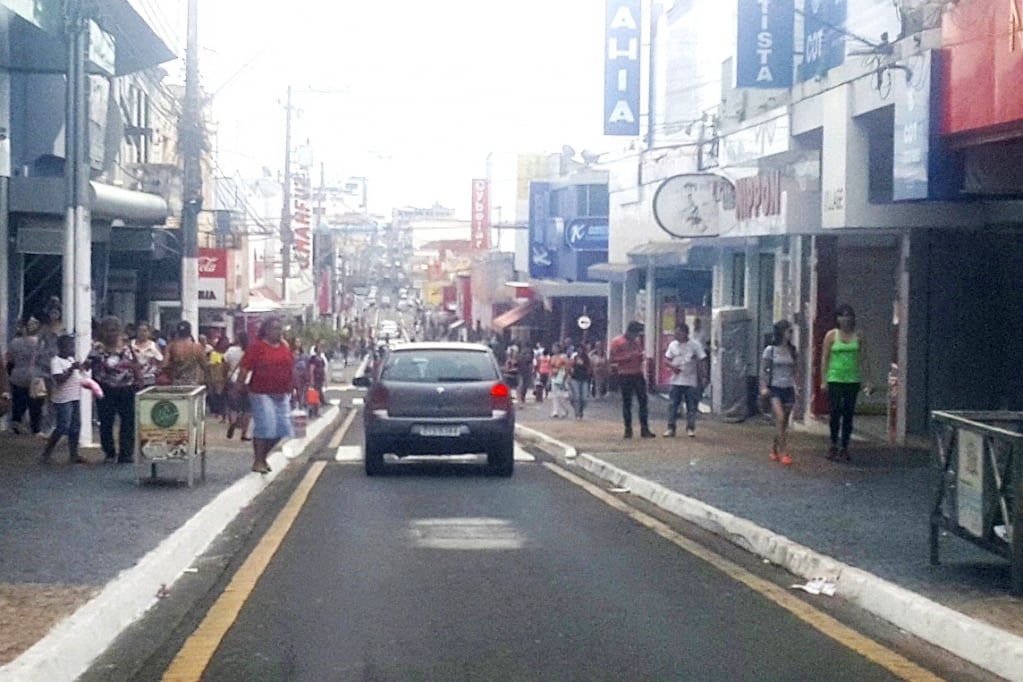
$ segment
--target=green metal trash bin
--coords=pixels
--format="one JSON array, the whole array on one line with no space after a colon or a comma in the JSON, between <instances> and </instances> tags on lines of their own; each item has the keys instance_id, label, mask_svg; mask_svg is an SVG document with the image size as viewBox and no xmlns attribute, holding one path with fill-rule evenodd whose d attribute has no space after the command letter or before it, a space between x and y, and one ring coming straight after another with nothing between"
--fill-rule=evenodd
<instances>
[{"instance_id":1,"label":"green metal trash bin","mask_svg":"<svg viewBox=\"0 0 1023 682\"><path fill-rule=\"evenodd\" d=\"M1023 595L1023 412L1005 411L932 411L931 416L940 476L930 520L930 557L932 565L939 563L939 540L942 529L1011 561L1011 590L1016 595Z\"/></svg>"},{"instance_id":2,"label":"green metal trash bin","mask_svg":"<svg viewBox=\"0 0 1023 682\"><path fill-rule=\"evenodd\" d=\"M136 483L140 484L144 478L156 479L161 471L170 470L175 479L181 479L183 473L188 486L192 486L198 470L200 480L205 481L205 434L206 386L152 386L136 393L136 434L135 465Z\"/></svg>"}]
</instances>

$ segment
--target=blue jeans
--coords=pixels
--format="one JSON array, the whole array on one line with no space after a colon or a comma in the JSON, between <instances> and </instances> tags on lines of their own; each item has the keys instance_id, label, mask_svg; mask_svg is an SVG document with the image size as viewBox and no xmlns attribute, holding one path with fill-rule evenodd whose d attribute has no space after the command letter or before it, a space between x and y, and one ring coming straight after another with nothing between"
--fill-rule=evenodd
<instances>
[{"instance_id":1,"label":"blue jeans","mask_svg":"<svg viewBox=\"0 0 1023 682\"><path fill-rule=\"evenodd\" d=\"M69 443L78 443L81 429L80 410L80 401L73 401L53 404L56 420L56 425L54 430L52 436L58 438L65 435L68 439Z\"/></svg>"},{"instance_id":2,"label":"blue jeans","mask_svg":"<svg viewBox=\"0 0 1023 682\"><path fill-rule=\"evenodd\" d=\"M686 422L688 430L694 430L701 392L696 386L671 385L669 393L670 403L668 417L668 429L675 432L680 406L684 400L686 411Z\"/></svg>"},{"instance_id":3,"label":"blue jeans","mask_svg":"<svg viewBox=\"0 0 1023 682\"><path fill-rule=\"evenodd\" d=\"M586 398L589 392L589 379L569 379L569 387L571 395L570 399L575 411L575 416L582 419Z\"/></svg>"}]
</instances>

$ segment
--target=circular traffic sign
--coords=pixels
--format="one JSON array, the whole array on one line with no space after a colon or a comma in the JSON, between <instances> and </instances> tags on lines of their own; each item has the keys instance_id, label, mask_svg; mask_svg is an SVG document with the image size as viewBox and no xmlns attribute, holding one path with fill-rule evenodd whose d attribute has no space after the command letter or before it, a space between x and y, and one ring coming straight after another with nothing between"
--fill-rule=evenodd
<instances>
[{"instance_id":1,"label":"circular traffic sign","mask_svg":"<svg viewBox=\"0 0 1023 682\"><path fill-rule=\"evenodd\" d=\"M586 315L581 315L577 320L578 327L582 330L586 330L591 327L592 322L591 318Z\"/></svg>"}]
</instances>

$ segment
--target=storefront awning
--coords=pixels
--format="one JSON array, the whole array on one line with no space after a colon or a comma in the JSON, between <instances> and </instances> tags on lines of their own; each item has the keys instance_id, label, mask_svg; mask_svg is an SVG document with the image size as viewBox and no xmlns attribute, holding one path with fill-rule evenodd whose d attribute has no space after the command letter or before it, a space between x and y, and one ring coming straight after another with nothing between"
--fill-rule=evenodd
<instances>
[{"instance_id":1,"label":"storefront awning","mask_svg":"<svg viewBox=\"0 0 1023 682\"><path fill-rule=\"evenodd\" d=\"M91 180L89 187L90 211L92 218L102 220L121 220L127 225L140 225L149 226L164 223L169 214L168 203L158 195L126 189ZM18 176L11 178L9 189L10 202L9 209L11 213L29 213L64 216L66 212L66 190L64 177L30 177Z\"/></svg>"},{"instance_id":2,"label":"storefront awning","mask_svg":"<svg viewBox=\"0 0 1023 682\"><path fill-rule=\"evenodd\" d=\"M668 266L685 265L688 260L688 256L692 243L690 239L670 242L648 242L634 248L627 253L630 263L641 266Z\"/></svg>"},{"instance_id":3,"label":"storefront awning","mask_svg":"<svg viewBox=\"0 0 1023 682\"><path fill-rule=\"evenodd\" d=\"M521 304L502 314L493 319L491 326L496 331L501 332L505 329L522 321L523 319L537 308L537 304L532 301Z\"/></svg>"},{"instance_id":4,"label":"storefront awning","mask_svg":"<svg viewBox=\"0 0 1023 682\"><path fill-rule=\"evenodd\" d=\"M588 266L587 271L588 277L602 281L620 283L625 281L629 272L639 269L639 266L629 263L599 263Z\"/></svg>"},{"instance_id":5,"label":"storefront awning","mask_svg":"<svg viewBox=\"0 0 1023 682\"><path fill-rule=\"evenodd\" d=\"M558 280L531 280L531 288L544 298L575 297L607 297L609 288L608 284L602 281L594 282L574 282Z\"/></svg>"}]
</instances>

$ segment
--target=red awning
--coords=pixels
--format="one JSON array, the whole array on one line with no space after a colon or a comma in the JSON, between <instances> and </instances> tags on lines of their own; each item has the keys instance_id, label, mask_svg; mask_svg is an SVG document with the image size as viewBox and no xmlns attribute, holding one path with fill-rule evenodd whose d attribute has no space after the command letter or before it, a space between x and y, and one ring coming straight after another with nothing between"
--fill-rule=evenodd
<instances>
[{"instance_id":1,"label":"red awning","mask_svg":"<svg viewBox=\"0 0 1023 682\"><path fill-rule=\"evenodd\" d=\"M536 309L536 304L533 300L521 304L512 309L501 314L492 321L492 328L499 332L508 327L516 324Z\"/></svg>"}]
</instances>

